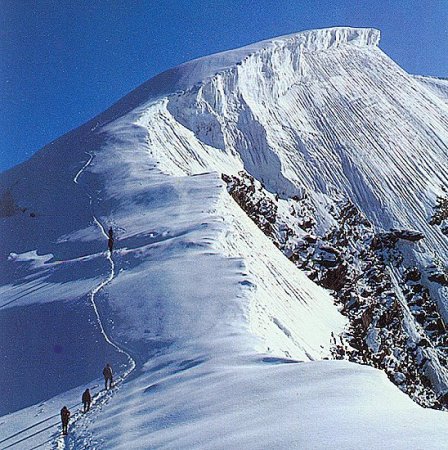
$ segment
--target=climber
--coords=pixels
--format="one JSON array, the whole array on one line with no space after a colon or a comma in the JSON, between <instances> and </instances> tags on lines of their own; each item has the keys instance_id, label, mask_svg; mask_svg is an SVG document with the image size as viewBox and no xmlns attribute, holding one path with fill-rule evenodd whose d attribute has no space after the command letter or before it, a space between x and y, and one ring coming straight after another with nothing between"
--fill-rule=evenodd
<instances>
[{"instance_id":1,"label":"climber","mask_svg":"<svg viewBox=\"0 0 448 450\"><path fill-rule=\"evenodd\" d=\"M62 433L65 435L67 435L68 431L68 425L70 417L70 412L66 406L64 406L61 410L61 415L62 429Z\"/></svg>"},{"instance_id":2,"label":"climber","mask_svg":"<svg viewBox=\"0 0 448 450\"><path fill-rule=\"evenodd\" d=\"M110 227L108 233L108 247L111 254L113 250L114 240L113 231L112 227Z\"/></svg>"},{"instance_id":3,"label":"climber","mask_svg":"<svg viewBox=\"0 0 448 450\"><path fill-rule=\"evenodd\" d=\"M103 370L103 373L105 381L105 388L106 390L111 388L113 383L113 374L112 369L109 363L107 363ZM109 382L109 388L108 385L108 380Z\"/></svg>"},{"instance_id":4,"label":"climber","mask_svg":"<svg viewBox=\"0 0 448 450\"><path fill-rule=\"evenodd\" d=\"M87 388L84 392L82 396L82 402L84 407L84 411L82 412L86 412L90 410L91 399L91 395L89 389Z\"/></svg>"}]
</instances>

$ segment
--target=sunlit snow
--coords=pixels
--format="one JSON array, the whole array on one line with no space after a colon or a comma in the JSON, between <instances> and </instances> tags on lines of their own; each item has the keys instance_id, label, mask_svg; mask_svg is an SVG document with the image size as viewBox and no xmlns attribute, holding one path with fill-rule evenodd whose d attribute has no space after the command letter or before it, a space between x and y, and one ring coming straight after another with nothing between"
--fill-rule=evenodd
<instances>
[{"instance_id":1,"label":"sunlit snow","mask_svg":"<svg viewBox=\"0 0 448 450\"><path fill-rule=\"evenodd\" d=\"M120 449L181 448L224 449L311 448L444 448L448 440L448 414L421 408L400 391L379 370L342 361L328 361L332 333L339 334L346 323L327 292L312 282L274 246L230 197L219 174L246 170L283 199L305 187L314 191L318 200L336 189L351 198L379 228L408 227L425 232L426 238L419 248L422 262L429 248L437 248L441 257L448 257L448 242L439 230L428 226L427 219L435 198L447 184L448 107L445 82L431 82L408 75L378 48L379 31L370 29L333 28L290 35L186 63L147 82L98 117L47 146L28 161L0 175L0 229L0 333L2 358L0 448ZM101 369L109 361L118 375L116 387L111 392L102 391ZM65 403L74 413L67 438L61 437L58 412ZM95 395L91 412L79 413L81 393L89 385ZM112 258L108 256L106 231L111 225L117 237ZM448 310L447 291L438 291L441 306Z\"/></svg>"}]
</instances>

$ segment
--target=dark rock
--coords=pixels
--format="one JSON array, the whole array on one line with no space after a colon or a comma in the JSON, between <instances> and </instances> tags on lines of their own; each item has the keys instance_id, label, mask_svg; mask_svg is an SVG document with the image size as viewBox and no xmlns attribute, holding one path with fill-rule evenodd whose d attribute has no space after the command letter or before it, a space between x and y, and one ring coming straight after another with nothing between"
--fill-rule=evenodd
<instances>
[{"instance_id":1,"label":"dark rock","mask_svg":"<svg viewBox=\"0 0 448 450\"><path fill-rule=\"evenodd\" d=\"M415 242L420 240L424 238L424 234L420 232L415 230L395 229L391 229L390 231L392 235L398 238L399 239L407 240L408 241Z\"/></svg>"},{"instance_id":2,"label":"dark rock","mask_svg":"<svg viewBox=\"0 0 448 450\"><path fill-rule=\"evenodd\" d=\"M315 235L307 234L302 238L305 240L310 243L316 243L318 239Z\"/></svg>"},{"instance_id":3,"label":"dark rock","mask_svg":"<svg viewBox=\"0 0 448 450\"><path fill-rule=\"evenodd\" d=\"M369 308L362 313L361 319L362 325L366 331L372 322L373 318L373 309Z\"/></svg>"},{"instance_id":4,"label":"dark rock","mask_svg":"<svg viewBox=\"0 0 448 450\"><path fill-rule=\"evenodd\" d=\"M315 221L311 217L307 217L303 219L299 225L301 228L307 231L311 229L315 225Z\"/></svg>"},{"instance_id":5,"label":"dark rock","mask_svg":"<svg viewBox=\"0 0 448 450\"><path fill-rule=\"evenodd\" d=\"M294 252L289 256L289 260L293 262L296 262L300 260L301 259L299 254Z\"/></svg>"},{"instance_id":6,"label":"dark rock","mask_svg":"<svg viewBox=\"0 0 448 450\"><path fill-rule=\"evenodd\" d=\"M429 347L431 346L429 342L426 338L422 338L418 343L417 345L421 347Z\"/></svg>"},{"instance_id":7,"label":"dark rock","mask_svg":"<svg viewBox=\"0 0 448 450\"><path fill-rule=\"evenodd\" d=\"M444 392L446 393L441 394L438 398L438 400L442 405L447 406L448 406L448 391Z\"/></svg>"},{"instance_id":8,"label":"dark rock","mask_svg":"<svg viewBox=\"0 0 448 450\"><path fill-rule=\"evenodd\" d=\"M377 297L378 297L383 293L384 289L384 287L380 285L377 285L374 291L374 295Z\"/></svg>"},{"instance_id":9,"label":"dark rock","mask_svg":"<svg viewBox=\"0 0 448 450\"><path fill-rule=\"evenodd\" d=\"M361 289L360 294L363 298L367 298L371 296L372 295L372 291L369 289Z\"/></svg>"},{"instance_id":10,"label":"dark rock","mask_svg":"<svg viewBox=\"0 0 448 450\"><path fill-rule=\"evenodd\" d=\"M326 268L333 268L337 267L340 263L337 259L327 258L321 254L319 255L315 255L313 258L314 261L322 266Z\"/></svg>"},{"instance_id":11,"label":"dark rock","mask_svg":"<svg viewBox=\"0 0 448 450\"><path fill-rule=\"evenodd\" d=\"M345 305L345 308L348 309L355 309L359 308L359 303L357 298L351 298L350 301L349 299Z\"/></svg>"},{"instance_id":12,"label":"dark rock","mask_svg":"<svg viewBox=\"0 0 448 450\"><path fill-rule=\"evenodd\" d=\"M448 236L448 223L444 224L440 227L441 231L444 235Z\"/></svg>"},{"instance_id":13,"label":"dark rock","mask_svg":"<svg viewBox=\"0 0 448 450\"><path fill-rule=\"evenodd\" d=\"M321 279L319 284L324 287L331 290L338 291L343 288L346 282L346 277L348 270L347 264L343 263L333 269L328 270Z\"/></svg>"},{"instance_id":14,"label":"dark rock","mask_svg":"<svg viewBox=\"0 0 448 450\"><path fill-rule=\"evenodd\" d=\"M397 237L390 233L377 233L373 238L371 242L371 246L372 250L380 250L386 248L393 248L398 240L398 237Z\"/></svg>"},{"instance_id":15,"label":"dark rock","mask_svg":"<svg viewBox=\"0 0 448 450\"><path fill-rule=\"evenodd\" d=\"M448 195L443 196L437 198L437 204L435 207L435 212L432 217L429 223L432 225L441 225L443 221L448 219Z\"/></svg>"},{"instance_id":16,"label":"dark rock","mask_svg":"<svg viewBox=\"0 0 448 450\"><path fill-rule=\"evenodd\" d=\"M318 277L318 272L315 270L311 270L306 272L307 277L313 281L317 279Z\"/></svg>"},{"instance_id":17,"label":"dark rock","mask_svg":"<svg viewBox=\"0 0 448 450\"><path fill-rule=\"evenodd\" d=\"M448 279L444 273L442 272L435 272L429 275L428 276L428 280L436 283L441 284L445 286L448 286Z\"/></svg>"},{"instance_id":18,"label":"dark rock","mask_svg":"<svg viewBox=\"0 0 448 450\"><path fill-rule=\"evenodd\" d=\"M329 245L321 245L320 244L319 249L325 252L335 254L333 255L339 256L341 252L337 249Z\"/></svg>"},{"instance_id":19,"label":"dark rock","mask_svg":"<svg viewBox=\"0 0 448 450\"><path fill-rule=\"evenodd\" d=\"M415 305L419 307L423 306L424 302L424 300L422 296L420 295L411 295L408 301L408 304L411 305Z\"/></svg>"},{"instance_id":20,"label":"dark rock","mask_svg":"<svg viewBox=\"0 0 448 450\"><path fill-rule=\"evenodd\" d=\"M420 284L416 283L418 284L413 284L411 287L413 293L419 293L423 291L424 287L422 284Z\"/></svg>"},{"instance_id":21,"label":"dark rock","mask_svg":"<svg viewBox=\"0 0 448 450\"><path fill-rule=\"evenodd\" d=\"M221 176L222 180L227 183L228 183L228 184L232 182L232 177L231 177L228 175L224 173L222 173Z\"/></svg>"},{"instance_id":22,"label":"dark rock","mask_svg":"<svg viewBox=\"0 0 448 450\"><path fill-rule=\"evenodd\" d=\"M425 375L421 375L420 379L421 379L422 384L426 387L431 387L431 382L429 378Z\"/></svg>"},{"instance_id":23,"label":"dark rock","mask_svg":"<svg viewBox=\"0 0 448 450\"><path fill-rule=\"evenodd\" d=\"M433 320L431 321L426 324L425 325L425 330L428 331L433 332L431 331L436 331L440 333L445 333L446 331L445 325L444 325L443 321L439 318L435 320Z\"/></svg>"},{"instance_id":24,"label":"dark rock","mask_svg":"<svg viewBox=\"0 0 448 450\"><path fill-rule=\"evenodd\" d=\"M416 320L420 325L424 325L424 324L426 320L426 315L424 311L422 311L424 310L413 313L413 314Z\"/></svg>"},{"instance_id":25,"label":"dark rock","mask_svg":"<svg viewBox=\"0 0 448 450\"><path fill-rule=\"evenodd\" d=\"M416 281L420 280L421 276L421 274L419 270L415 267L413 267L406 270L406 272L404 274L404 278L405 282L410 281Z\"/></svg>"}]
</instances>

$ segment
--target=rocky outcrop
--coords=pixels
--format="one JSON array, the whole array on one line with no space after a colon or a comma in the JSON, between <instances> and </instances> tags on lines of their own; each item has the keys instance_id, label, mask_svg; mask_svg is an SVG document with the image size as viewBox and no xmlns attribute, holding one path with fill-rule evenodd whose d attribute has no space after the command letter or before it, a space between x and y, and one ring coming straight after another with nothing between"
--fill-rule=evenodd
<instances>
[{"instance_id":1,"label":"rocky outcrop","mask_svg":"<svg viewBox=\"0 0 448 450\"><path fill-rule=\"evenodd\" d=\"M394 247L400 239L405 241L416 242L424 238L424 234L418 231L413 230L397 229L392 229L388 232L377 233L372 241L372 247L376 250L385 249L389 249Z\"/></svg>"},{"instance_id":2,"label":"rocky outcrop","mask_svg":"<svg viewBox=\"0 0 448 450\"><path fill-rule=\"evenodd\" d=\"M273 235L273 225L276 221L277 208L276 203L264 195L261 185L256 186L254 178L244 172L240 172L239 177L222 174L222 178L227 184L229 193L250 218L254 221L265 234L269 236Z\"/></svg>"},{"instance_id":3,"label":"rocky outcrop","mask_svg":"<svg viewBox=\"0 0 448 450\"><path fill-rule=\"evenodd\" d=\"M446 286L448 286L448 276L446 272L441 268L436 265L431 265L427 267L427 277L429 281L437 283Z\"/></svg>"},{"instance_id":4,"label":"rocky outcrop","mask_svg":"<svg viewBox=\"0 0 448 450\"><path fill-rule=\"evenodd\" d=\"M312 200L305 192L288 200L280 200L278 196L269 193L253 178L241 172L238 177L222 176L227 183L229 192L236 201L285 254L316 283L332 291L335 301L349 320L349 325L343 335L333 338L333 357L370 365L386 372L391 381L423 407L448 408L445 400L448 389L448 373L445 368L448 357L448 338L445 325L438 311L437 305L423 279L445 284L445 275L434 268L427 271L424 278L420 269L414 266L406 267L400 249L400 241L412 245L425 237L421 232L403 229L392 229L387 232L375 232L374 228L364 215L348 200L336 199L327 207L333 223L325 233L320 232L316 219L316 210Z\"/></svg>"},{"instance_id":5,"label":"rocky outcrop","mask_svg":"<svg viewBox=\"0 0 448 450\"><path fill-rule=\"evenodd\" d=\"M438 197L436 206L434 208L434 213L431 218L429 223L432 225L436 225L440 226L443 222L448 220L448 193L447 195Z\"/></svg>"}]
</instances>

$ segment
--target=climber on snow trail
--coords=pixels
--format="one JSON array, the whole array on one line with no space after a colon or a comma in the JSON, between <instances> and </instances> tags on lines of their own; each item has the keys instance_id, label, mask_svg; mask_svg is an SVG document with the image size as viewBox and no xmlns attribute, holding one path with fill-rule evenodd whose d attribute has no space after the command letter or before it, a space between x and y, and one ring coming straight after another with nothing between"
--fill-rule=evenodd
<instances>
[{"instance_id":1,"label":"climber on snow trail","mask_svg":"<svg viewBox=\"0 0 448 450\"><path fill-rule=\"evenodd\" d=\"M64 406L61 410L60 414L61 414L62 429L62 433L65 435L69 434L68 433L68 425L70 417L70 412L66 406Z\"/></svg>"},{"instance_id":2,"label":"climber on snow trail","mask_svg":"<svg viewBox=\"0 0 448 450\"><path fill-rule=\"evenodd\" d=\"M105 389L107 390L111 388L113 383L113 375L112 368L109 363L104 367L103 371L103 375L105 380ZM109 388L108 385L108 380L109 382Z\"/></svg>"},{"instance_id":3,"label":"climber on snow trail","mask_svg":"<svg viewBox=\"0 0 448 450\"><path fill-rule=\"evenodd\" d=\"M112 227L110 227L108 233L108 245L109 251L111 254L113 250L114 240L114 236Z\"/></svg>"},{"instance_id":4,"label":"climber on snow trail","mask_svg":"<svg viewBox=\"0 0 448 450\"><path fill-rule=\"evenodd\" d=\"M91 399L91 395L89 389L87 388L82 395L82 401L84 409L84 413L90 410Z\"/></svg>"}]
</instances>

